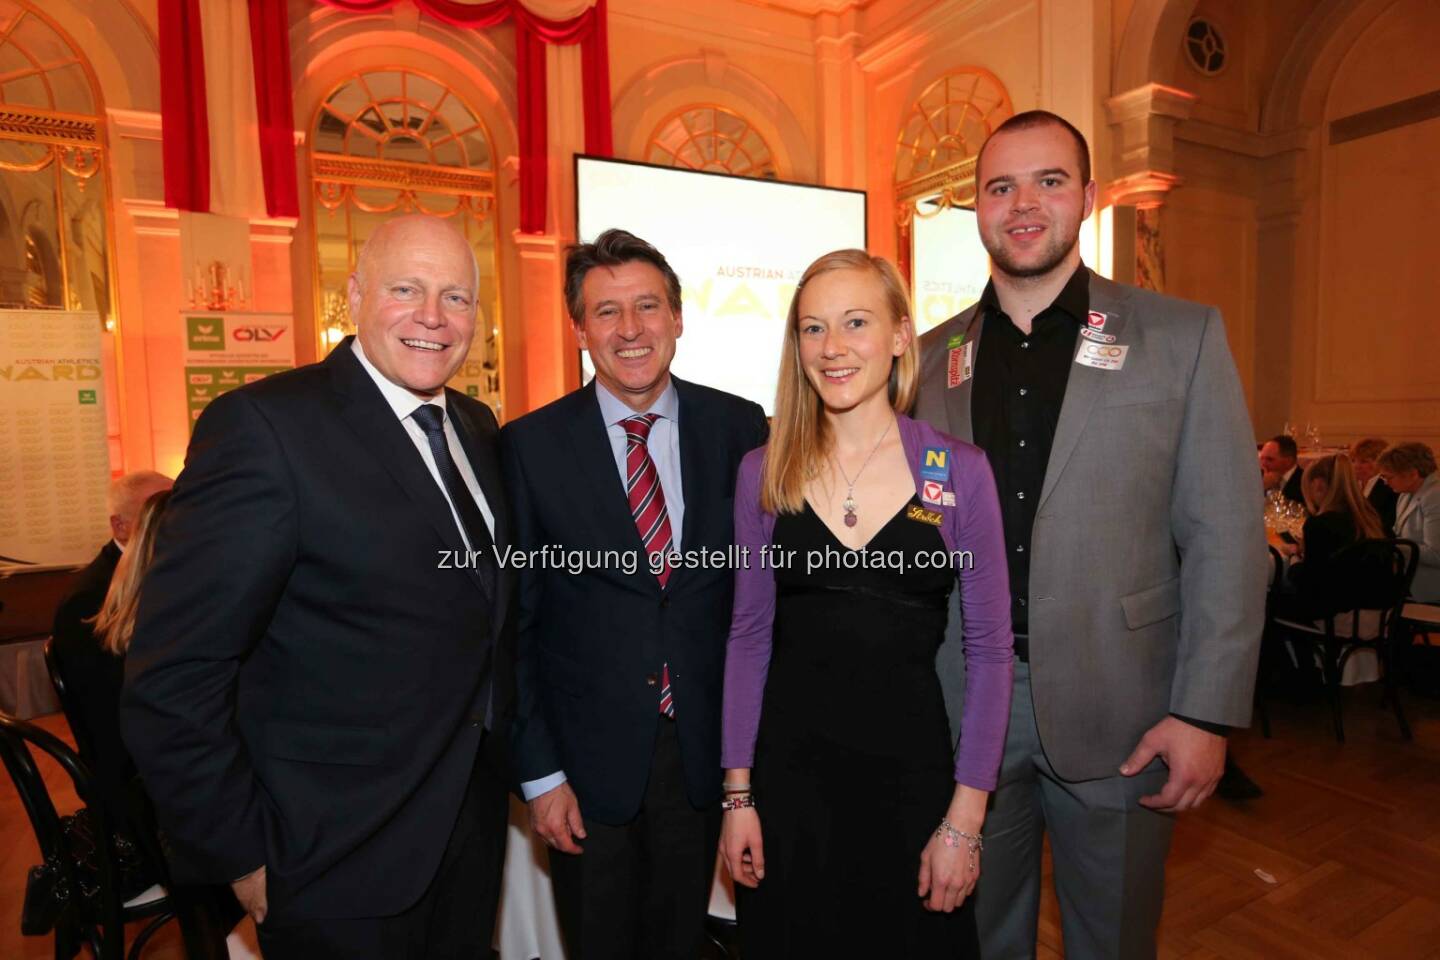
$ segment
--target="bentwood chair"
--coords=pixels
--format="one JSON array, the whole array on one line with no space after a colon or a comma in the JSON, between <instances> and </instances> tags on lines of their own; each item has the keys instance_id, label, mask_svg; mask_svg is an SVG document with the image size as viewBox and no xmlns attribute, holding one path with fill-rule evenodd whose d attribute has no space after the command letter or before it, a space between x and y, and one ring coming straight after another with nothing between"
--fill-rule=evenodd
<instances>
[{"instance_id":1,"label":"bentwood chair","mask_svg":"<svg viewBox=\"0 0 1440 960\"><path fill-rule=\"evenodd\" d=\"M1278 618L1274 622L1298 648L1311 648L1318 654L1323 678L1330 702L1335 734L1340 743L1345 740L1341 696L1341 681L1345 664L1357 650L1373 649L1379 660L1383 690L1382 706L1387 700L1393 708L1403 739L1413 739L1401 702L1398 683L1397 626L1415 571L1419 548L1410 540L1369 539L1360 541L1337 553L1331 562L1335 574L1324 615L1318 620L1306 622Z\"/></svg>"},{"instance_id":2,"label":"bentwood chair","mask_svg":"<svg viewBox=\"0 0 1440 960\"><path fill-rule=\"evenodd\" d=\"M31 823L43 862L31 870L21 932L36 936L53 931L55 960L72 960L84 943L98 960L125 960L125 923L140 920L148 921L135 939L127 958L136 959L159 928L173 916L170 900L158 886L129 902L121 902L120 871L110 813L96 788L91 773L75 751L52 734L24 720L0 712L0 754ZM33 756L31 746L49 756L71 780L84 807L72 815L60 816Z\"/></svg>"}]
</instances>

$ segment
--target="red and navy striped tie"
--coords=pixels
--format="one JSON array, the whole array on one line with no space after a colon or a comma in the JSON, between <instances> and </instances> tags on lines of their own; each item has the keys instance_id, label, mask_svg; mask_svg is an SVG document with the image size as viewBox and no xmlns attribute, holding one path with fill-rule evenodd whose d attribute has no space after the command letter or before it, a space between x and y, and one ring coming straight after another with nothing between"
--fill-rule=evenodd
<instances>
[{"instance_id":1,"label":"red and navy striped tie","mask_svg":"<svg viewBox=\"0 0 1440 960\"><path fill-rule=\"evenodd\" d=\"M648 436L659 414L651 413L627 418L621 422L626 438L626 484L629 506L643 545L648 554L668 557L673 549L672 530L657 469L648 451ZM674 718L674 708L667 662L662 668L661 691L659 709L663 715ZM657 576L662 589L666 585L670 571L668 563L663 563Z\"/></svg>"}]
</instances>

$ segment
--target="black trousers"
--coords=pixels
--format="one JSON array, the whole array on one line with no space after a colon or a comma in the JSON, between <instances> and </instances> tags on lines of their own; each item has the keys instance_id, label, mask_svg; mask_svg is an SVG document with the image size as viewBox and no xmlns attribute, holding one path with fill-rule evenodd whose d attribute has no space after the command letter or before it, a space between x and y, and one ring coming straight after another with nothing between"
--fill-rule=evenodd
<instances>
[{"instance_id":1,"label":"black trousers","mask_svg":"<svg viewBox=\"0 0 1440 960\"><path fill-rule=\"evenodd\" d=\"M269 921L257 927L259 945L265 960L480 960L491 956L498 906L508 818L508 795L504 784L482 750L476 761L454 828L434 879L418 902L399 914L386 917L292 921L280 926Z\"/></svg>"},{"instance_id":2,"label":"black trousers","mask_svg":"<svg viewBox=\"0 0 1440 960\"><path fill-rule=\"evenodd\" d=\"M659 728L649 778L640 814L628 824L606 825L585 817L584 854L574 856L550 850L550 867L557 912L569 960L693 960L699 956L717 852L720 821L719 807L701 811L691 805L686 795L675 722L658 718Z\"/></svg>"}]
</instances>

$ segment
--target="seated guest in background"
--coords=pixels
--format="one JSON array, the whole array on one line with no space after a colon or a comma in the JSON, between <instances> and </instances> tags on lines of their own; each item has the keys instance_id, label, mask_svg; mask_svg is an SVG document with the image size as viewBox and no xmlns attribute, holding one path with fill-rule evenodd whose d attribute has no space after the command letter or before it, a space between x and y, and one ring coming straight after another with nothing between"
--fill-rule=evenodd
<instances>
[{"instance_id":1,"label":"seated guest in background","mask_svg":"<svg viewBox=\"0 0 1440 960\"><path fill-rule=\"evenodd\" d=\"M87 741L93 748L91 767L111 809L135 818L139 785L133 761L118 732L119 700L123 682L124 657L132 636L141 583L149 567L154 551L154 536L170 492L167 487L145 501L124 554L120 558L97 615L91 619L95 649L77 657L80 651L72 651L61 660L61 672L84 731L74 731L78 743Z\"/></svg>"},{"instance_id":2,"label":"seated guest in background","mask_svg":"<svg viewBox=\"0 0 1440 960\"><path fill-rule=\"evenodd\" d=\"M773 440L742 462L735 500L737 542L757 556L771 545L807 558L839 548L906 557L886 568L857 571L835 565L752 565L736 572L736 599L726 662L722 755L727 770L721 854L737 884L739 931L746 960L807 956L980 957L972 903L987 799L997 780L1012 689L1012 641L1005 546L994 478L983 451L905 416L916 391L919 356L904 283L889 263L855 249L822 256L806 270L791 306L784 338ZM965 660L963 734L954 748L935 660L958 579ZM922 566L909 558L970 550L974 561Z\"/></svg>"},{"instance_id":3,"label":"seated guest in background","mask_svg":"<svg viewBox=\"0 0 1440 960\"><path fill-rule=\"evenodd\" d=\"M1348 459L1342 455L1328 455L1315 460L1303 472L1303 488L1311 515L1305 522L1299 545L1285 544L1281 550L1294 560L1287 570L1287 579L1294 591L1277 597L1277 613L1285 619L1314 620L1326 614L1328 598L1335 590L1340 573L1331 562L1336 554L1359 540L1384 537L1384 533L1377 512L1361 494Z\"/></svg>"},{"instance_id":4,"label":"seated guest in background","mask_svg":"<svg viewBox=\"0 0 1440 960\"><path fill-rule=\"evenodd\" d=\"M1377 466L1380 476L1397 494L1395 532L1398 537L1416 542L1420 549L1419 560L1412 586L1412 597L1425 602L1440 602L1440 478L1436 471L1436 458L1431 448L1423 443L1410 442L1392 445L1378 457Z\"/></svg>"},{"instance_id":5,"label":"seated guest in background","mask_svg":"<svg viewBox=\"0 0 1440 960\"><path fill-rule=\"evenodd\" d=\"M68 686L73 705L89 719L86 730L73 731L82 757L96 776L111 805L120 798L111 788L134 777L134 767L120 740L117 726L119 693L123 679L123 660L104 648L94 626L124 551L128 549L141 521L142 508L154 495L171 489L172 479L147 470L121 476L112 482L109 493L111 539L81 573L69 595L61 602L53 621L53 651L61 675Z\"/></svg>"},{"instance_id":6,"label":"seated guest in background","mask_svg":"<svg viewBox=\"0 0 1440 960\"><path fill-rule=\"evenodd\" d=\"M1349 449L1349 458L1362 493L1376 510L1385 529L1391 532L1394 528L1398 494L1385 483L1378 473L1377 464L1378 457L1389 445L1386 440L1375 438L1358 439Z\"/></svg>"},{"instance_id":7,"label":"seated guest in background","mask_svg":"<svg viewBox=\"0 0 1440 960\"><path fill-rule=\"evenodd\" d=\"M1267 490L1278 488L1286 499L1302 504L1306 501L1301 489L1301 471L1298 466L1298 450L1294 439L1288 435L1282 434L1271 438L1262 445L1258 456Z\"/></svg>"},{"instance_id":8,"label":"seated guest in background","mask_svg":"<svg viewBox=\"0 0 1440 960\"><path fill-rule=\"evenodd\" d=\"M61 669L76 714L71 721L83 725L85 731L74 731L77 743L88 742L96 759L90 765L109 809L124 818L120 832L138 839L150 857L162 856L153 839L142 832L151 821L146 794L129 753L120 737L118 720L124 661L133 633L141 586L153 558L156 531L171 494L168 485L145 500L97 615L91 619L96 648L81 658L71 658ZM188 957L195 958L225 955L218 947L220 940L245 914L227 885L211 885L202 887L179 886L171 890L172 900L182 908L181 925ZM158 877L155 869L143 869L130 875L122 871L122 879L139 879L122 896L136 895ZM217 934L209 925L219 924Z\"/></svg>"}]
</instances>

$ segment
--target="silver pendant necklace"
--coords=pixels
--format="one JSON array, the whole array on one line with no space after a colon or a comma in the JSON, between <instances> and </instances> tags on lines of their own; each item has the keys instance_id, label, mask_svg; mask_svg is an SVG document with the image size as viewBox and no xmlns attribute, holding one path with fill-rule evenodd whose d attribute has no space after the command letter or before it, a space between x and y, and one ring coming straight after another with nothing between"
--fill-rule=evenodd
<instances>
[{"instance_id":1,"label":"silver pendant necklace","mask_svg":"<svg viewBox=\"0 0 1440 960\"><path fill-rule=\"evenodd\" d=\"M853 480L846 474L836 454L832 451L832 459L847 484L847 495L842 504L844 515L843 521L847 527L854 527L858 523L855 501L853 495L855 484L859 479L888 433L890 427L894 422L893 417L876 442L870 453L866 458Z\"/></svg>"}]
</instances>

